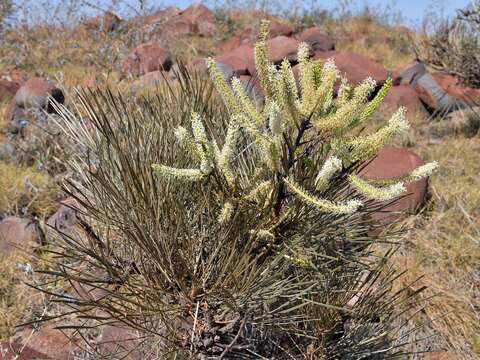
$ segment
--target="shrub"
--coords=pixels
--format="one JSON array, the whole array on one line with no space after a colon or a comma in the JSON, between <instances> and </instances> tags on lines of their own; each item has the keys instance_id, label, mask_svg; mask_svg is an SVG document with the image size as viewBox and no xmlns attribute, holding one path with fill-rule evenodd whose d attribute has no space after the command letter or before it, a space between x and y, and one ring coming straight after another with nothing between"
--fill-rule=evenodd
<instances>
[{"instance_id":1,"label":"shrub","mask_svg":"<svg viewBox=\"0 0 480 360\"><path fill-rule=\"evenodd\" d=\"M436 165L430 163L403 178L369 182L355 175L357 168L391 138L409 126L401 108L386 125L370 135L360 136L357 131L377 108L392 84L389 80L370 103L368 99L377 84L370 78L353 88L343 79L336 100L333 89L340 75L333 62L310 62L306 45L299 47L301 96L287 59L277 69L267 61L266 43L268 27L265 21L255 51L257 75L265 96L265 106L255 106L237 78L230 84L224 82L213 61L209 61L210 81L182 70L179 83L163 82L154 96L130 100L109 91L83 91L78 99L77 114L63 108L66 134L88 149L89 157L78 157L70 164L81 181L66 182L66 190L78 199L82 231L72 235L60 234L63 246L56 269L44 272L58 280L75 281L90 289L103 289L103 296L90 298L57 293L57 300L65 304L66 326L82 331L101 324L122 323L145 334L143 344L162 358L199 359L300 358L323 359L384 359L406 355L402 346L410 332L401 332L401 316L413 309L414 286L394 294L389 291L398 274L388 265L392 250L374 251L379 239L368 216L402 194L405 183L427 175ZM53 294L50 281L42 289Z\"/></svg>"},{"instance_id":2,"label":"shrub","mask_svg":"<svg viewBox=\"0 0 480 360\"><path fill-rule=\"evenodd\" d=\"M437 20L432 32L425 30L425 35L418 41L416 53L419 58L435 68L449 72L459 76L467 85L480 88L480 1L476 0L467 8L459 11L458 15L452 20Z\"/></svg>"}]
</instances>

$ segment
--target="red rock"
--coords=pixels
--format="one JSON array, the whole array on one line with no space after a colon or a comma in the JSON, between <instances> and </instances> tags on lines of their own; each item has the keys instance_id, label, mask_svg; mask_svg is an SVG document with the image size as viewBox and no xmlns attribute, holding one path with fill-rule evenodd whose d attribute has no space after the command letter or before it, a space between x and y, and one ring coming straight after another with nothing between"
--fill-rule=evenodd
<instances>
[{"instance_id":1,"label":"red rock","mask_svg":"<svg viewBox=\"0 0 480 360\"><path fill-rule=\"evenodd\" d=\"M249 44L245 44L238 47L232 51L228 53L215 57L215 61L231 66L237 75L247 75L249 71L249 68L252 69L254 68L254 54L253 45Z\"/></svg>"},{"instance_id":2,"label":"red rock","mask_svg":"<svg viewBox=\"0 0 480 360\"><path fill-rule=\"evenodd\" d=\"M26 250L29 248L39 246L41 243L41 236L35 224L26 219L14 217L7 217L0 222L0 256L9 254L16 249Z\"/></svg>"},{"instance_id":3,"label":"red rock","mask_svg":"<svg viewBox=\"0 0 480 360\"><path fill-rule=\"evenodd\" d=\"M3 65L0 69L0 79L5 80L16 82L20 84L24 83L27 79L27 75L19 68L15 65L10 65L6 64L8 65Z\"/></svg>"},{"instance_id":4,"label":"red rock","mask_svg":"<svg viewBox=\"0 0 480 360\"><path fill-rule=\"evenodd\" d=\"M0 342L0 360L39 360L50 359L48 356L29 347L28 346L24 346L18 343L13 343L6 341L2 341L4 342Z\"/></svg>"},{"instance_id":5,"label":"red rock","mask_svg":"<svg viewBox=\"0 0 480 360\"><path fill-rule=\"evenodd\" d=\"M215 14L202 4L197 4L190 6L176 16L171 17L164 23L164 30L174 34L196 34L202 36L212 36L215 31Z\"/></svg>"},{"instance_id":6,"label":"red rock","mask_svg":"<svg viewBox=\"0 0 480 360\"><path fill-rule=\"evenodd\" d=\"M177 16L181 13L181 10L175 6L171 6L164 9L155 11L151 14L144 16L138 16L132 19L133 24L143 26L148 25L152 25L164 21L166 21L171 18Z\"/></svg>"},{"instance_id":7,"label":"red rock","mask_svg":"<svg viewBox=\"0 0 480 360\"><path fill-rule=\"evenodd\" d=\"M47 112L53 112L54 108L48 100L49 96L53 98L58 102L62 104L64 101L64 96L62 91L54 86L54 85L45 79L40 77L34 77L25 82L18 90L15 96L16 105L21 108L47 108Z\"/></svg>"},{"instance_id":8,"label":"red rock","mask_svg":"<svg viewBox=\"0 0 480 360\"><path fill-rule=\"evenodd\" d=\"M419 98L416 91L408 85L401 85L392 87L382 103L381 108L387 108L390 110L395 110L402 106L407 107L407 117L411 116L420 115L429 115Z\"/></svg>"},{"instance_id":9,"label":"red rock","mask_svg":"<svg viewBox=\"0 0 480 360\"><path fill-rule=\"evenodd\" d=\"M14 337L16 341L23 344L27 343L28 347L34 351L45 354L49 359L62 360L70 360L74 358L70 353L78 347L61 331L49 326L44 326L32 333L32 328L27 328L23 330Z\"/></svg>"},{"instance_id":10,"label":"red rock","mask_svg":"<svg viewBox=\"0 0 480 360\"><path fill-rule=\"evenodd\" d=\"M453 75L445 73L433 73L432 76L442 89L443 89L450 95L457 99L467 102L474 102L480 100L480 89L476 89L465 86L462 85L460 79Z\"/></svg>"},{"instance_id":11,"label":"red rock","mask_svg":"<svg viewBox=\"0 0 480 360\"><path fill-rule=\"evenodd\" d=\"M369 179L382 179L403 176L409 174L411 171L424 164L424 161L416 154L406 149L389 146L385 146L378 151L377 155L362 168L359 172L362 178ZM370 215L372 220L379 224L388 224L399 220L407 214L415 212L425 200L427 192L428 183L428 179L423 179L406 185L407 191L405 195L392 203L388 202L386 206L381 210Z\"/></svg>"},{"instance_id":12,"label":"red rock","mask_svg":"<svg viewBox=\"0 0 480 360\"><path fill-rule=\"evenodd\" d=\"M292 35L294 31L294 27L289 23L275 19L271 19L270 22L269 33L269 37L272 38L279 36L290 36Z\"/></svg>"},{"instance_id":13,"label":"red rock","mask_svg":"<svg viewBox=\"0 0 480 360\"><path fill-rule=\"evenodd\" d=\"M158 43L150 42L137 46L123 63L123 71L124 73L136 76L142 75L152 71L161 70L168 71L172 65L171 55L168 50L163 49Z\"/></svg>"},{"instance_id":14,"label":"red rock","mask_svg":"<svg viewBox=\"0 0 480 360\"><path fill-rule=\"evenodd\" d=\"M103 16L98 16L90 18L86 20L82 23L84 27L88 30L97 30L106 32L110 32L115 30L119 27L121 23L121 19L115 14L107 10Z\"/></svg>"},{"instance_id":15,"label":"red rock","mask_svg":"<svg viewBox=\"0 0 480 360\"><path fill-rule=\"evenodd\" d=\"M310 45L314 51L330 51L335 49L335 41L321 30L317 27L313 27L304 31L298 35L298 39L302 42L304 42Z\"/></svg>"},{"instance_id":16,"label":"red rock","mask_svg":"<svg viewBox=\"0 0 480 360\"><path fill-rule=\"evenodd\" d=\"M141 337L135 330L125 327L120 324L116 326L107 325L103 328L101 341L98 344L100 354L109 358L119 358L131 360L139 360L144 358L138 348L141 341Z\"/></svg>"},{"instance_id":17,"label":"red rock","mask_svg":"<svg viewBox=\"0 0 480 360\"><path fill-rule=\"evenodd\" d=\"M371 77L379 83L383 82L387 79L388 73L384 68L383 65L376 61L365 56L349 51L330 51L326 52L316 52L313 59L320 59L325 60L331 58L335 60L336 65L343 74L344 72L350 83L358 83L369 77Z\"/></svg>"},{"instance_id":18,"label":"red rock","mask_svg":"<svg viewBox=\"0 0 480 360\"><path fill-rule=\"evenodd\" d=\"M20 87L20 85L16 82L4 80L0 80L0 103L4 102L13 98Z\"/></svg>"},{"instance_id":19,"label":"red rock","mask_svg":"<svg viewBox=\"0 0 480 360\"><path fill-rule=\"evenodd\" d=\"M144 89L152 88L156 88L157 84L165 79L166 73L162 71L153 71L141 76L137 80L133 82L130 88L131 92L134 94Z\"/></svg>"},{"instance_id":20,"label":"red rock","mask_svg":"<svg viewBox=\"0 0 480 360\"><path fill-rule=\"evenodd\" d=\"M241 45L242 40L240 36L234 36L224 40L217 45L217 50L221 55L221 53L225 53L233 50Z\"/></svg>"}]
</instances>

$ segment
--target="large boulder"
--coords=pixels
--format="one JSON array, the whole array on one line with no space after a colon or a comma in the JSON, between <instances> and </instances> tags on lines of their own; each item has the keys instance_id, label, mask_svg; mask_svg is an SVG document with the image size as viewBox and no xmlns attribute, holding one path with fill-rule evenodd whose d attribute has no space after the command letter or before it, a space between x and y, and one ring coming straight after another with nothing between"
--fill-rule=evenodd
<instances>
[{"instance_id":1,"label":"large boulder","mask_svg":"<svg viewBox=\"0 0 480 360\"><path fill-rule=\"evenodd\" d=\"M301 41L309 44L314 51L330 51L335 50L335 41L328 35L319 28L317 27L312 27L305 30L296 37Z\"/></svg>"},{"instance_id":2,"label":"large boulder","mask_svg":"<svg viewBox=\"0 0 480 360\"><path fill-rule=\"evenodd\" d=\"M425 163L420 156L406 149L390 146L385 146L380 149L374 158L369 161L360 169L359 174L362 178L369 179L382 179L400 177L408 174L412 171ZM424 178L418 181L410 183L406 185L407 193L394 201L387 202L380 211L375 212L370 215L373 222L378 225L388 225L401 219L407 214L414 213L424 203L427 194L428 180Z\"/></svg>"},{"instance_id":3,"label":"large boulder","mask_svg":"<svg viewBox=\"0 0 480 360\"><path fill-rule=\"evenodd\" d=\"M0 80L0 103L6 102L7 101L14 97L16 93L20 87L20 85L16 82L5 80Z\"/></svg>"},{"instance_id":4,"label":"large boulder","mask_svg":"<svg viewBox=\"0 0 480 360\"><path fill-rule=\"evenodd\" d=\"M407 116L427 116L428 113L419 98L417 92L413 88L408 85L401 85L397 86L393 86L388 93L381 105L381 108L386 109L393 110L397 109L401 106L404 106L407 110Z\"/></svg>"},{"instance_id":5,"label":"large boulder","mask_svg":"<svg viewBox=\"0 0 480 360\"><path fill-rule=\"evenodd\" d=\"M125 60L122 67L123 73L138 76L154 71L161 70L168 71L172 65L172 61L170 53L168 50L164 49L157 42L149 42L137 46Z\"/></svg>"},{"instance_id":6,"label":"large boulder","mask_svg":"<svg viewBox=\"0 0 480 360\"><path fill-rule=\"evenodd\" d=\"M16 106L23 109L27 109L31 108L38 109L44 109L50 112L54 112L54 108L49 100L52 98L62 105L65 99L63 92L49 81L40 77L34 77L25 82L19 89L16 94L15 97Z\"/></svg>"},{"instance_id":7,"label":"large boulder","mask_svg":"<svg viewBox=\"0 0 480 360\"><path fill-rule=\"evenodd\" d=\"M0 257L9 255L9 254L18 249L23 250L28 250L32 248L37 247L42 244L42 235L36 224L28 220L12 216L4 219L0 222Z\"/></svg>"},{"instance_id":8,"label":"large boulder","mask_svg":"<svg viewBox=\"0 0 480 360\"><path fill-rule=\"evenodd\" d=\"M320 52L315 52L314 59L319 59L326 60L330 58L334 59L336 65L341 72L345 74L350 83L356 84L362 81L368 77L371 77L380 84L386 80L389 74L382 64L372 59L360 54L350 51L318 51Z\"/></svg>"}]
</instances>

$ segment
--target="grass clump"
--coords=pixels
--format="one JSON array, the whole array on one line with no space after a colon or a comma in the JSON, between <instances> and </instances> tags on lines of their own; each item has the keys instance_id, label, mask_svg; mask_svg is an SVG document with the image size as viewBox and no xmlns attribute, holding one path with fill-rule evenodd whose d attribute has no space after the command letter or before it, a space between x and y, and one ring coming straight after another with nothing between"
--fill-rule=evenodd
<instances>
[{"instance_id":1,"label":"grass clump","mask_svg":"<svg viewBox=\"0 0 480 360\"><path fill-rule=\"evenodd\" d=\"M4 216L7 214L16 214L23 215L27 214L45 217L51 214L58 207L57 202L59 194L59 190L58 186L48 174L39 171L34 168L5 162L0 162L0 172L2 175L0 178L0 213Z\"/></svg>"}]
</instances>

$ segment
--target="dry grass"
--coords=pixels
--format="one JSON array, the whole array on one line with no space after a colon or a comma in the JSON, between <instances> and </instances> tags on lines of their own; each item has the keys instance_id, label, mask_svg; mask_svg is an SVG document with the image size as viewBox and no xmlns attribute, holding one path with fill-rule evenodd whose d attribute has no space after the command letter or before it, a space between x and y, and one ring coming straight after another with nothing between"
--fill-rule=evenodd
<instances>
[{"instance_id":1,"label":"dry grass","mask_svg":"<svg viewBox=\"0 0 480 360\"><path fill-rule=\"evenodd\" d=\"M346 21L338 33L339 41L337 48L340 50L350 50L375 59L380 62L388 69L393 70L412 61L414 54L410 36L414 35L401 28L392 31L392 28L375 21L361 18L352 18Z\"/></svg>"},{"instance_id":2,"label":"dry grass","mask_svg":"<svg viewBox=\"0 0 480 360\"><path fill-rule=\"evenodd\" d=\"M50 176L44 172L38 172L35 168L0 162L0 214L34 214L40 217L44 217L50 215L58 206L57 199L58 201L59 191L58 187Z\"/></svg>"},{"instance_id":3,"label":"dry grass","mask_svg":"<svg viewBox=\"0 0 480 360\"><path fill-rule=\"evenodd\" d=\"M440 171L430 179L431 199L423 213L408 220L413 227L405 236L405 246L395 259L400 268L409 269L409 276L406 281L422 276L421 283L429 287L423 295L425 299L430 298L421 316L429 328L433 329L438 334L441 346L448 350L460 355L465 359L477 359L480 355L480 310L479 305L480 291L480 192L478 176L480 169L478 154L480 150L480 142L478 138L469 138L459 135L432 142L427 138L417 138L415 150L427 160L436 159L441 165Z\"/></svg>"},{"instance_id":4,"label":"dry grass","mask_svg":"<svg viewBox=\"0 0 480 360\"><path fill-rule=\"evenodd\" d=\"M30 281L27 274L22 270L20 265L26 265L26 259L24 255L16 253L6 258L2 258L0 264L0 340L8 338L14 330L15 326L19 324L21 320L31 315L34 304L39 302L42 297L37 291L25 285L25 281Z\"/></svg>"}]
</instances>

